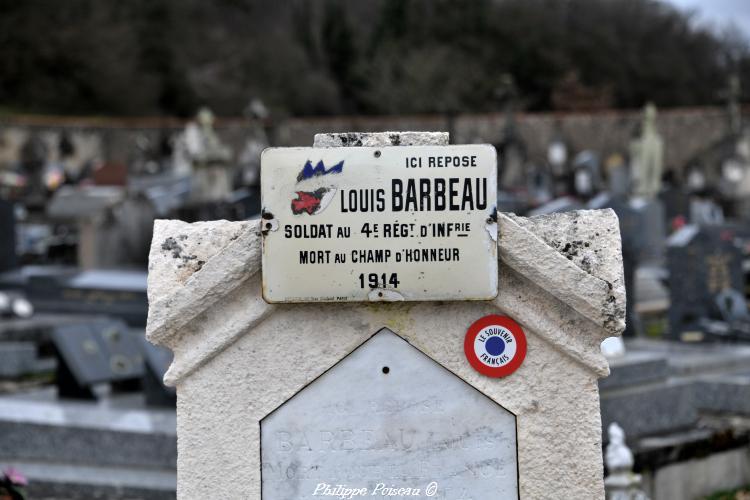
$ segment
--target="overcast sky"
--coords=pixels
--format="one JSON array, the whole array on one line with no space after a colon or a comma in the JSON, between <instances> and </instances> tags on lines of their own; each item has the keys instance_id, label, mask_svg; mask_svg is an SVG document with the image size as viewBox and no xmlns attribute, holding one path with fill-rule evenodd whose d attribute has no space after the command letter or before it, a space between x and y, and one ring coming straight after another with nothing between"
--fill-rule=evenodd
<instances>
[{"instance_id":1,"label":"overcast sky","mask_svg":"<svg viewBox=\"0 0 750 500\"><path fill-rule=\"evenodd\" d=\"M746 37L750 38L750 0L666 0L681 9L690 9L697 10L699 14L698 19L701 22L707 22L714 23L720 28L732 22L743 31Z\"/></svg>"}]
</instances>

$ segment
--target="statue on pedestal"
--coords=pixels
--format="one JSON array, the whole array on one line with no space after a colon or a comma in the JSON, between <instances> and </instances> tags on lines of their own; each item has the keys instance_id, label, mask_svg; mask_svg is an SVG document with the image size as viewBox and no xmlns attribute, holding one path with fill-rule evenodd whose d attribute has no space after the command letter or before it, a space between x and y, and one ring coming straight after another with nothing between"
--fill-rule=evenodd
<instances>
[{"instance_id":1,"label":"statue on pedestal","mask_svg":"<svg viewBox=\"0 0 750 500\"><path fill-rule=\"evenodd\" d=\"M641 136L631 142L630 150L631 170L634 182L635 196L650 200L656 197L660 189L664 158L664 151L663 140L656 128L656 121L657 111L653 103L648 103L644 109Z\"/></svg>"},{"instance_id":2,"label":"statue on pedestal","mask_svg":"<svg viewBox=\"0 0 750 500\"><path fill-rule=\"evenodd\" d=\"M223 201L227 199L232 190L232 152L230 148L222 143L213 128L214 120L214 114L207 108L201 108L198 113L195 122L188 123L180 139L175 164L180 165L189 170L191 177L191 201L197 203Z\"/></svg>"}]
</instances>

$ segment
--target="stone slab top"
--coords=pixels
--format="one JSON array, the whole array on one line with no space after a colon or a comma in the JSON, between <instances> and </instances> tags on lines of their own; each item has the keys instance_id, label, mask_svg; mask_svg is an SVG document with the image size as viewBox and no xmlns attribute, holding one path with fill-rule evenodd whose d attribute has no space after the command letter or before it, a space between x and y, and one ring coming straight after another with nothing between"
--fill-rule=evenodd
<instances>
[{"instance_id":1,"label":"stone slab top","mask_svg":"<svg viewBox=\"0 0 750 500\"><path fill-rule=\"evenodd\" d=\"M59 489L62 482L67 495L74 495L73 491L80 492L78 498L92 498L92 489L100 489L105 490L117 488L117 493L127 495L123 498L141 498L144 489L151 490L164 499L174 498L174 492L176 488L176 473L171 470L162 470L151 468L132 468L115 466L50 463L43 461L17 460L1 459L0 466L4 470L11 467L23 472L24 476L32 483L47 483ZM134 490L132 496L127 493L130 489Z\"/></svg>"},{"instance_id":2,"label":"stone slab top","mask_svg":"<svg viewBox=\"0 0 750 500\"><path fill-rule=\"evenodd\" d=\"M603 338L620 335L625 326L625 292L618 218L612 209L547 214L526 218L500 212L497 217L500 270L500 293L493 303L498 309L522 319L522 323L562 351L600 376L609 374L609 365L599 350ZM216 221L191 223L174 220L155 220L149 263L148 285L149 313L145 336L149 341L172 349L176 357L164 380L172 386L230 345L277 310L295 306L267 304L261 297L261 227L258 219L240 222ZM448 132L404 132L356 132L315 134L314 147L363 147L433 145L449 145ZM212 325L210 338L202 339L200 324ZM320 307L340 307L336 303ZM362 304L363 311L372 304ZM514 291L525 289L521 296ZM225 318L217 323L217 315Z\"/></svg>"},{"instance_id":3,"label":"stone slab top","mask_svg":"<svg viewBox=\"0 0 750 500\"><path fill-rule=\"evenodd\" d=\"M626 341L627 356L638 353L645 353L665 359L669 366L670 376L679 377L686 377L703 376L711 373L718 374L724 374L734 372L750 371L750 346L744 345L711 344L701 343L685 343L681 342L639 338Z\"/></svg>"},{"instance_id":4,"label":"stone slab top","mask_svg":"<svg viewBox=\"0 0 750 500\"><path fill-rule=\"evenodd\" d=\"M6 422L25 423L57 427L89 429L134 433L175 435L176 419L174 411L158 409L132 409L108 407L102 402L52 401L40 401L10 396L0 397L0 421Z\"/></svg>"},{"instance_id":5,"label":"stone slab top","mask_svg":"<svg viewBox=\"0 0 750 500\"><path fill-rule=\"evenodd\" d=\"M498 215L500 268L506 267L539 288L543 298L535 297L534 311L548 311L535 320L530 308L523 313L526 325L539 332L549 332L548 340L602 377L610 373L607 363L599 351L599 343L606 337L619 335L624 330L625 294L617 216L611 209L545 215L528 218L502 213ZM146 334L150 342L171 348L175 353L175 360L164 380L172 385L221 351L280 307L289 306L267 304L262 300L260 286L243 289L248 296L242 310L243 320L230 322L200 347L191 336L191 348L176 349L186 330L209 317L210 309L240 288L245 287L261 272L261 234L258 220L237 222L219 221L190 223L174 220L156 220L150 253L148 291L150 306ZM503 302L519 300L502 291L507 285L500 276L501 293L495 303L500 309L520 315L524 305L519 303L507 308ZM564 321L570 328L559 328L559 321ZM566 310L574 311L572 317Z\"/></svg>"},{"instance_id":6,"label":"stone slab top","mask_svg":"<svg viewBox=\"0 0 750 500\"><path fill-rule=\"evenodd\" d=\"M392 131L390 132L359 132L325 133L315 135L313 147L368 147L401 146L447 145L449 145L449 132L410 132Z\"/></svg>"}]
</instances>

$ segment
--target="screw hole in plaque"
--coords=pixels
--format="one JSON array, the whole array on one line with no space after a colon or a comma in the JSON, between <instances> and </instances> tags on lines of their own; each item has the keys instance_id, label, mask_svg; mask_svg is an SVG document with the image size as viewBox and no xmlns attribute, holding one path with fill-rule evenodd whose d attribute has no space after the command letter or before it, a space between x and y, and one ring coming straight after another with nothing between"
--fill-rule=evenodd
<instances>
[{"instance_id":1,"label":"screw hole in plaque","mask_svg":"<svg viewBox=\"0 0 750 500\"><path fill-rule=\"evenodd\" d=\"M273 227L271 223L269 222L268 221L265 225L266 229L270 230Z\"/></svg>"},{"instance_id":2,"label":"screw hole in plaque","mask_svg":"<svg viewBox=\"0 0 750 500\"><path fill-rule=\"evenodd\" d=\"M390 368L388 366L384 366L383 368L382 366L382 373L384 374L388 374L390 372Z\"/></svg>"},{"instance_id":3,"label":"screw hole in plaque","mask_svg":"<svg viewBox=\"0 0 750 500\"><path fill-rule=\"evenodd\" d=\"M378 292L378 297L383 297L383 292Z\"/></svg>"},{"instance_id":4,"label":"screw hole in plaque","mask_svg":"<svg viewBox=\"0 0 750 500\"><path fill-rule=\"evenodd\" d=\"M374 153L375 158L379 158L381 155L381 151L377 150Z\"/></svg>"}]
</instances>

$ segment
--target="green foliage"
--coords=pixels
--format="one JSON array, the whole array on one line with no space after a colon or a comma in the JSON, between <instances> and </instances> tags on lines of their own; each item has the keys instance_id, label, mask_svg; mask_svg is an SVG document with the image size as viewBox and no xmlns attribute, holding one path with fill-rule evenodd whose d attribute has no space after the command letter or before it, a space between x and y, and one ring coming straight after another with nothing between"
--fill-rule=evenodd
<instances>
[{"instance_id":1,"label":"green foliage","mask_svg":"<svg viewBox=\"0 0 750 500\"><path fill-rule=\"evenodd\" d=\"M724 491L712 494L703 500L743 500L746 498L750 498L750 486L747 487L729 491Z\"/></svg>"},{"instance_id":2,"label":"green foliage","mask_svg":"<svg viewBox=\"0 0 750 500\"><path fill-rule=\"evenodd\" d=\"M291 0L284 2L273 0L130 0L121 3L95 0L0 0L0 109L50 113L143 114L191 115L199 105L207 104L223 115L238 115L252 97L261 97L276 114L484 112L501 109L496 90L505 75L512 75L524 108L551 109L553 94L565 77L574 73L584 87L610 89L615 107L636 107L651 99L661 106L715 104L731 70L738 70L750 83L750 59L745 39L735 32L717 34L695 27L690 17L654 0Z\"/></svg>"}]
</instances>

